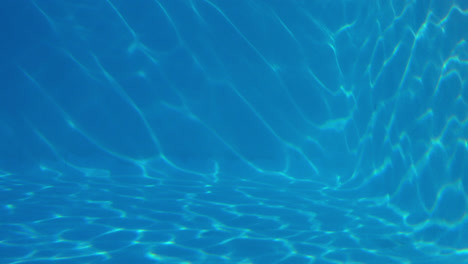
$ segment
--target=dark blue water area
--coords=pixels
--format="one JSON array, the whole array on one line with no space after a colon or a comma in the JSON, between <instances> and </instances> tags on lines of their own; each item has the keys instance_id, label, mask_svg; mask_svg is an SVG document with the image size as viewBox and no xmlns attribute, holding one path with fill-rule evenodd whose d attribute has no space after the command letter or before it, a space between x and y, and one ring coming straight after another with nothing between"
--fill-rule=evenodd
<instances>
[{"instance_id":1,"label":"dark blue water area","mask_svg":"<svg viewBox=\"0 0 468 264\"><path fill-rule=\"evenodd\" d=\"M468 2L461 0L438 1L413 0L375 1L189 0L3 0L0 11L0 263L148 263L335 264L339 263L392 264L468 264Z\"/></svg>"}]
</instances>

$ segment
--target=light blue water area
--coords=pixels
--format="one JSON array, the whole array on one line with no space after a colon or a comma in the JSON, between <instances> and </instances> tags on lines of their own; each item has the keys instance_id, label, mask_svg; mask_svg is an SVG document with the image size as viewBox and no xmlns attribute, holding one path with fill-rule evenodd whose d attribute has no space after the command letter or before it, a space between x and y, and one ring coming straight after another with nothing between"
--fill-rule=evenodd
<instances>
[{"instance_id":1,"label":"light blue water area","mask_svg":"<svg viewBox=\"0 0 468 264\"><path fill-rule=\"evenodd\" d=\"M0 263L217 263L272 263L459 264L468 262L468 0L327 1L323 0L3 0L0 11Z\"/></svg>"}]
</instances>

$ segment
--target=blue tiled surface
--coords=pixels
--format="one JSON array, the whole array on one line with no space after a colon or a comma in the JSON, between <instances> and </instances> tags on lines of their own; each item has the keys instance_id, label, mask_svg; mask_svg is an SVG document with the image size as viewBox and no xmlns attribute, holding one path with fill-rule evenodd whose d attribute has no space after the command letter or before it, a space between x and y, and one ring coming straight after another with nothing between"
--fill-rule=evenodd
<instances>
[{"instance_id":1,"label":"blue tiled surface","mask_svg":"<svg viewBox=\"0 0 468 264\"><path fill-rule=\"evenodd\" d=\"M0 242L0 263L279 263L380 263L468 263L468 1L396 1L166 0L4 0L0 12Z\"/></svg>"}]
</instances>

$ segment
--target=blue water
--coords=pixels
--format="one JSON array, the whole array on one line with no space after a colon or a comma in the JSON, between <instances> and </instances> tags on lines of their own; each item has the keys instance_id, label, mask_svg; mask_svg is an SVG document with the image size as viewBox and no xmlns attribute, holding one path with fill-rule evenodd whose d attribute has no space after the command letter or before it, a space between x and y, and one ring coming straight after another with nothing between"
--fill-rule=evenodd
<instances>
[{"instance_id":1,"label":"blue water","mask_svg":"<svg viewBox=\"0 0 468 264\"><path fill-rule=\"evenodd\" d=\"M311 0L3 0L0 11L0 263L188 263L295 264L309 263L422 264L468 264L468 0L423 0L337 1Z\"/></svg>"}]
</instances>

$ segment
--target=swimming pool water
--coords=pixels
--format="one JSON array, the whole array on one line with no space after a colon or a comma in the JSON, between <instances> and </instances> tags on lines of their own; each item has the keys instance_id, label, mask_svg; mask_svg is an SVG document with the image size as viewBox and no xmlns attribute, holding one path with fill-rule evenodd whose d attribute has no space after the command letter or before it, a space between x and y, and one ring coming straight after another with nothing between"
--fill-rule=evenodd
<instances>
[{"instance_id":1,"label":"swimming pool water","mask_svg":"<svg viewBox=\"0 0 468 264\"><path fill-rule=\"evenodd\" d=\"M410 0L351 1L251 0L68 0L5 0L0 11L0 251L0 263L281 263L380 263L468 263L468 1L459 0L440 1Z\"/></svg>"}]
</instances>

